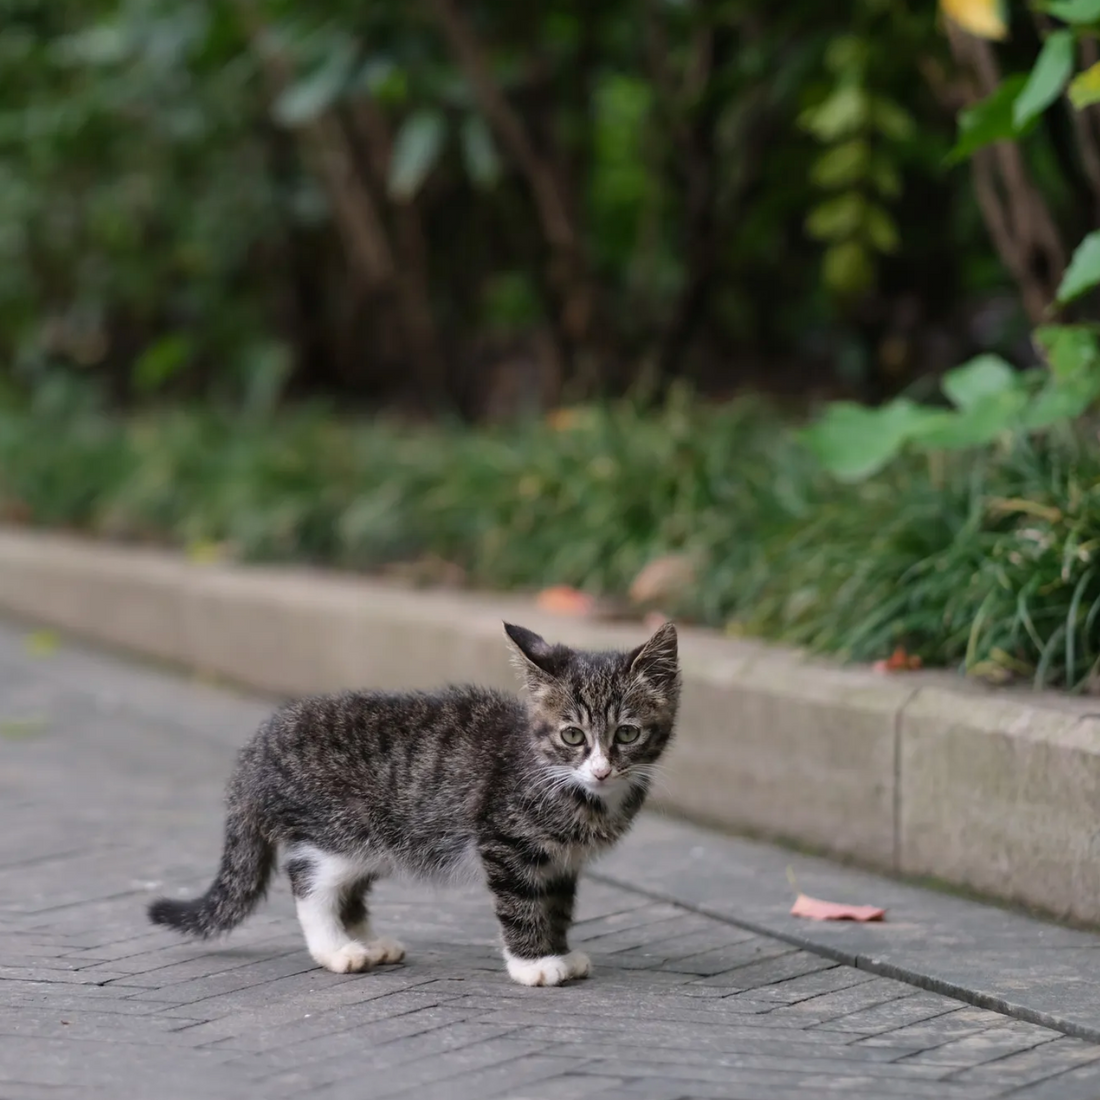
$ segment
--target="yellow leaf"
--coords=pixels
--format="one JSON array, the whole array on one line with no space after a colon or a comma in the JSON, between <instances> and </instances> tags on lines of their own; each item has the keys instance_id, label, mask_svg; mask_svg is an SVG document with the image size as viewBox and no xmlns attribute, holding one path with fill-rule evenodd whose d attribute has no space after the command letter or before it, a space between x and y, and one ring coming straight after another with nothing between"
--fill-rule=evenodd
<instances>
[{"instance_id":1,"label":"yellow leaf","mask_svg":"<svg viewBox=\"0 0 1100 1100\"><path fill-rule=\"evenodd\" d=\"M0 719L0 739L7 740L21 740L35 737L45 732L47 725L45 717L40 715L32 715L25 718Z\"/></svg>"},{"instance_id":2,"label":"yellow leaf","mask_svg":"<svg viewBox=\"0 0 1100 1100\"><path fill-rule=\"evenodd\" d=\"M188 560L196 564L213 564L223 559L225 555L224 545L210 540L197 540L187 546L186 553Z\"/></svg>"},{"instance_id":3,"label":"yellow leaf","mask_svg":"<svg viewBox=\"0 0 1100 1100\"><path fill-rule=\"evenodd\" d=\"M1007 35L1008 28L1005 13L1004 0L940 0L940 10L958 26L965 31L978 37L995 40L1003 40Z\"/></svg>"},{"instance_id":4,"label":"yellow leaf","mask_svg":"<svg viewBox=\"0 0 1100 1100\"><path fill-rule=\"evenodd\" d=\"M1073 106L1080 110L1090 105L1100 102L1100 62L1097 62L1073 78L1068 89L1068 95Z\"/></svg>"},{"instance_id":5,"label":"yellow leaf","mask_svg":"<svg viewBox=\"0 0 1100 1100\"><path fill-rule=\"evenodd\" d=\"M56 632L46 629L41 629L33 632L27 636L24 643L26 652L31 656L40 658L52 656L58 648L59 642Z\"/></svg>"}]
</instances>

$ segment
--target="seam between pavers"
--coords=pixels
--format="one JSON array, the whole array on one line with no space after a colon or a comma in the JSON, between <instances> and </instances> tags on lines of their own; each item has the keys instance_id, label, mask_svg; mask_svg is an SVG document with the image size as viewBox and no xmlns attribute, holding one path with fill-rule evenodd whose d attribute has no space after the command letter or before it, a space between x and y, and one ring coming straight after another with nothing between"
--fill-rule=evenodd
<instances>
[{"instance_id":1,"label":"seam between pavers","mask_svg":"<svg viewBox=\"0 0 1100 1100\"><path fill-rule=\"evenodd\" d=\"M964 1073L995 1066L1000 1062L1024 1054L1029 1054L1048 1045L1060 1041L1056 1037L1038 1042L1032 1047L1008 1051L975 1065L959 1066L953 1068L940 1079L946 1082L952 1082ZM898 1065L909 1059L950 1044L950 1040L933 1047L907 1055L897 1060ZM1065 1073L1067 1068L1053 1071L1045 1077L1029 1081L1025 1087L1029 1087ZM1089 1060L1067 1067L1073 1070L1081 1065L1090 1065ZM1094 1061L1100 1058L1100 1051L1097 1051Z\"/></svg>"},{"instance_id":2,"label":"seam between pavers","mask_svg":"<svg viewBox=\"0 0 1100 1100\"><path fill-rule=\"evenodd\" d=\"M923 974L912 969L841 948L812 941L798 932L779 930L760 922L719 913L707 907L685 902L669 894L641 888L612 874L589 872L587 878L658 901L674 904L719 922L738 927L762 936L791 944L808 952L878 976L893 979L922 990L950 997L977 1007L992 1010L1010 1018L1042 1026L1068 1036L1100 1044L1100 1025L1091 1026L1009 1001L1004 998L972 989L951 981Z\"/></svg>"}]
</instances>

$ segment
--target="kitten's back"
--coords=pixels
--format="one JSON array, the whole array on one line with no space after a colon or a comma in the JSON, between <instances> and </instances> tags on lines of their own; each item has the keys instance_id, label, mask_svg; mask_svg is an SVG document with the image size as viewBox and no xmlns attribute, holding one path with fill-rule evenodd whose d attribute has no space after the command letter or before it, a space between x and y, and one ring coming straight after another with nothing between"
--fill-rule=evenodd
<instances>
[{"instance_id":1,"label":"kitten's back","mask_svg":"<svg viewBox=\"0 0 1100 1100\"><path fill-rule=\"evenodd\" d=\"M358 691L309 698L282 706L264 725L242 755L235 797L259 808L280 841L291 844L305 841L339 851L366 846L391 850L405 861L418 851L417 864L441 866L453 860L470 839L486 803L506 775L513 774L529 740L526 711L520 700L497 691L472 687L452 687L436 692L399 693Z\"/></svg>"}]
</instances>

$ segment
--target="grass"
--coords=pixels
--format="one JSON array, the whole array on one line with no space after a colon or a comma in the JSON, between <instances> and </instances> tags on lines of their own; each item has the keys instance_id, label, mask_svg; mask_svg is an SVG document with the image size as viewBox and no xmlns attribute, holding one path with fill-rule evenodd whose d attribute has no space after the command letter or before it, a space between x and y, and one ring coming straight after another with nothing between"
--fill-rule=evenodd
<instances>
[{"instance_id":1,"label":"grass","mask_svg":"<svg viewBox=\"0 0 1100 1100\"><path fill-rule=\"evenodd\" d=\"M456 427L411 428L384 421L345 420L322 408L298 408L258 421L185 408L114 417L77 393L41 393L30 408L0 410L0 514L11 520L91 532L110 538L188 547L199 554L214 544L245 560L302 561L356 570L427 558L460 565L473 585L506 589L567 583L599 594L622 595L645 564L667 554L689 554L696 562L695 582L664 610L705 623L856 660L880 659L901 644L929 665L959 668L997 682L1027 678L1038 686L1095 689L1100 668L1100 453L1083 427L1038 438L1013 438L978 452L904 461L859 486L843 486L823 475L772 411L752 401L706 408L679 397L660 412L643 415L629 404L564 412L549 422L478 431Z\"/></svg>"}]
</instances>

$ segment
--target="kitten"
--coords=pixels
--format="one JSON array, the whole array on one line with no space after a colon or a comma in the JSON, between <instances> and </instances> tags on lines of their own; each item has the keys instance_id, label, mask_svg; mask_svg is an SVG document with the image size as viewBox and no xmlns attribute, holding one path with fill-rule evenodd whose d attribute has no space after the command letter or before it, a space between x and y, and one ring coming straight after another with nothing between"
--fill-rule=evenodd
<instances>
[{"instance_id":1,"label":"kitten","mask_svg":"<svg viewBox=\"0 0 1100 1100\"><path fill-rule=\"evenodd\" d=\"M478 870L493 893L509 976L524 985L553 985L589 974L589 959L567 945L578 875L587 860L622 837L645 801L654 767L673 736L680 686L676 630L668 623L630 653L573 651L521 627L504 624L527 690L527 700L476 687L452 687L436 693L353 692L292 702L267 719L241 752L228 788L224 851L215 880L203 896L189 901L158 899L148 908L151 921L203 938L226 932L245 919L264 896L278 849L282 850L308 951L318 964L339 974L403 959L399 942L372 934L366 898L373 882L396 871L439 882Z\"/></svg>"}]
</instances>

